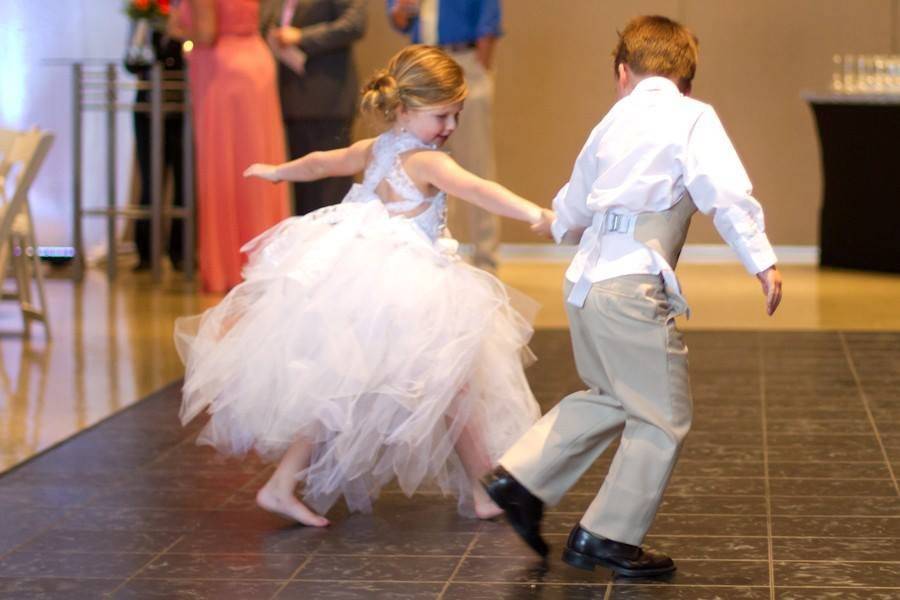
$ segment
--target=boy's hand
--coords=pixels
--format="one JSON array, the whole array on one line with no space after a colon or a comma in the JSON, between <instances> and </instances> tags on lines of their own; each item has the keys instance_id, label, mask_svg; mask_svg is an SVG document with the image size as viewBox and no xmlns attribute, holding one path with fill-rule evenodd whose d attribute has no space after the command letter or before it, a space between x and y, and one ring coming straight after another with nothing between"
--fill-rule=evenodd
<instances>
[{"instance_id":1,"label":"boy's hand","mask_svg":"<svg viewBox=\"0 0 900 600\"><path fill-rule=\"evenodd\" d=\"M551 210L543 208L541 210L540 218L531 225L531 230L541 237L552 238L552 229L551 231L552 224L555 219L555 213Z\"/></svg>"},{"instance_id":2,"label":"boy's hand","mask_svg":"<svg viewBox=\"0 0 900 600\"><path fill-rule=\"evenodd\" d=\"M268 164L254 163L243 172L244 177L258 177L271 182L278 182L282 180L278 175L277 170L277 166Z\"/></svg>"},{"instance_id":3,"label":"boy's hand","mask_svg":"<svg viewBox=\"0 0 900 600\"><path fill-rule=\"evenodd\" d=\"M782 296L782 279L779 271L773 266L755 275L761 282L763 292L766 296L766 310L769 317L773 314L780 303Z\"/></svg>"}]
</instances>

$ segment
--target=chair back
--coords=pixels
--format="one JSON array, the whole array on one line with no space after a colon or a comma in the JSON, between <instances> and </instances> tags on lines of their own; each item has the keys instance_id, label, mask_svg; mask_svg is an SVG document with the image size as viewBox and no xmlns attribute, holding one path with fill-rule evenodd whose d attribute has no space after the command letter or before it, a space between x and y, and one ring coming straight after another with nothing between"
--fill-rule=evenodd
<instances>
[{"instance_id":1,"label":"chair back","mask_svg":"<svg viewBox=\"0 0 900 600\"><path fill-rule=\"evenodd\" d=\"M13 142L20 133L19 131L10 129L0 128L0 160L3 159L11 147Z\"/></svg>"},{"instance_id":2,"label":"chair back","mask_svg":"<svg viewBox=\"0 0 900 600\"><path fill-rule=\"evenodd\" d=\"M5 243L9 236L13 221L20 212L27 208L27 194L37 174L51 147L54 137L50 132L40 130L36 128L17 134L0 160L0 211L0 244ZM14 188L10 196L10 187ZM0 135L0 144L3 139Z\"/></svg>"}]
</instances>

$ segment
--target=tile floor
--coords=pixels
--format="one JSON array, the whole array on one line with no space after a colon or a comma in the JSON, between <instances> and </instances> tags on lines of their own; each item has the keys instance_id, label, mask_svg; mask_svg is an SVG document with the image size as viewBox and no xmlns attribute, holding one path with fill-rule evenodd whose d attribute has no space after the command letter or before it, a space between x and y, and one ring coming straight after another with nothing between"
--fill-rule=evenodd
<instances>
[{"instance_id":1,"label":"tile floor","mask_svg":"<svg viewBox=\"0 0 900 600\"><path fill-rule=\"evenodd\" d=\"M608 571L584 572L566 567L558 558L566 534L591 499L609 462L606 455L547 516L545 529L553 548L549 565L540 565L503 522L482 522L458 517L454 502L428 492L409 499L394 491L385 492L371 515L349 515L337 508L329 515L335 523L325 531L294 527L253 507L253 493L269 472L258 460L223 460L192 443L198 424L183 430L177 422L178 388L176 383L0 476L0 598L304 598L431 598L477 600L484 598L723 599L808 600L826 598L879 600L900 599L900 333L687 331L697 418L647 543L674 556L679 570L665 581L613 579ZM545 410L565 394L578 388L566 330L539 330L533 346L540 359L528 374Z\"/></svg>"}]
</instances>

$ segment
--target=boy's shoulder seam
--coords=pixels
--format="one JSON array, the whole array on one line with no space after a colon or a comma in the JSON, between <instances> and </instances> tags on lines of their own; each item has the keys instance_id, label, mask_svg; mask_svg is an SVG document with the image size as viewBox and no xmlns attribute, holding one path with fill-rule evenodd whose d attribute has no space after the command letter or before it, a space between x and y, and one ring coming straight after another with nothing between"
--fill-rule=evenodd
<instances>
[{"instance_id":1,"label":"boy's shoulder seam","mask_svg":"<svg viewBox=\"0 0 900 600\"><path fill-rule=\"evenodd\" d=\"M686 97L698 110L698 115L706 112L710 112L714 114L717 112L715 108L711 103L694 98L690 97Z\"/></svg>"},{"instance_id":2,"label":"boy's shoulder seam","mask_svg":"<svg viewBox=\"0 0 900 600\"><path fill-rule=\"evenodd\" d=\"M687 103L702 109L712 109L714 110L713 106L709 103L690 96L683 96L683 98Z\"/></svg>"},{"instance_id":3,"label":"boy's shoulder seam","mask_svg":"<svg viewBox=\"0 0 900 600\"><path fill-rule=\"evenodd\" d=\"M688 107L690 117L695 124L703 115L708 114L716 115L715 108L709 103L687 96L682 96L685 102L684 106Z\"/></svg>"}]
</instances>

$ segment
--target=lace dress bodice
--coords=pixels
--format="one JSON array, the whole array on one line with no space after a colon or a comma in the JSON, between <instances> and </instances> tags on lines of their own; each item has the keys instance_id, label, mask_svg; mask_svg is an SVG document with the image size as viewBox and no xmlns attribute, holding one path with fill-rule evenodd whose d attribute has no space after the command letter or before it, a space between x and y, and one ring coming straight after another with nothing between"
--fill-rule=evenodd
<instances>
[{"instance_id":1,"label":"lace dress bodice","mask_svg":"<svg viewBox=\"0 0 900 600\"><path fill-rule=\"evenodd\" d=\"M427 203L427 208L417 215L405 217L416 225L433 241L448 235L446 229L446 194L441 191L431 196L426 196L418 189L404 169L401 160L403 154L415 149L435 149L432 145L425 144L413 135L409 133L390 130L377 138L372 149L372 158L365 171L362 183L354 185L343 202L358 202L379 201L384 205L387 211L393 215L399 215L413 211ZM382 181L386 182L401 199L397 201L386 201L377 194L376 189Z\"/></svg>"}]
</instances>

